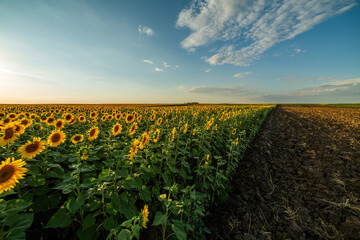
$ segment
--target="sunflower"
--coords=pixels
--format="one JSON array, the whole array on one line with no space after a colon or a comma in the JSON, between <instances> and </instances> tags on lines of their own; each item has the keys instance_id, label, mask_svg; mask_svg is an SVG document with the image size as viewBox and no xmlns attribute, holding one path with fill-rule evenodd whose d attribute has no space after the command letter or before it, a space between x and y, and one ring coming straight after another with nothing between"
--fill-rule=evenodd
<instances>
[{"instance_id":1,"label":"sunflower","mask_svg":"<svg viewBox=\"0 0 360 240\"><path fill-rule=\"evenodd\" d=\"M137 152L139 148L140 141L137 139L135 139L131 148L129 152L129 157L131 161Z\"/></svg>"},{"instance_id":2,"label":"sunflower","mask_svg":"<svg viewBox=\"0 0 360 240\"><path fill-rule=\"evenodd\" d=\"M32 120L30 119L25 119L27 118L20 120L19 123L22 124L25 128L29 127L32 123Z\"/></svg>"},{"instance_id":3,"label":"sunflower","mask_svg":"<svg viewBox=\"0 0 360 240\"><path fill-rule=\"evenodd\" d=\"M83 149L81 153L81 158L80 156L81 160L87 160L89 157L89 153L87 149Z\"/></svg>"},{"instance_id":4,"label":"sunflower","mask_svg":"<svg viewBox=\"0 0 360 240\"><path fill-rule=\"evenodd\" d=\"M186 123L184 127L184 129L183 133L186 134L188 129L188 124Z\"/></svg>"},{"instance_id":5,"label":"sunflower","mask_svg":"<svg viewBox=\"0 0 360 240\"><path fill-rule=\"evenodd\" d=\"M49 125L53 125L55 121L55 118L51 117L49 117L46 119L46 123Z\"/></svg>"},{"instance_id":6,"label":"sunflower","mask_svg":"<svg viewBox=\"0 0 360 240\"><path fill-rule=\"evenodd\" d=\"M63 115L63 119L64 118L66 122L68 122L72 121L74 117L73 116L71 113L66 113Z\"/></svg>"},{"instance_id":7,"label":"sunflower","mask_svg":"<svg viewBox=\"0 0 360 240\"><path fill-rule=\"evenodd\" d=\"M57 131L53 131L50 135L47 140L47 143L52 147L56 147L58 146L65 141L66 137L65 133L59 130Z\"/></svg>"},{"instance_id":8,"label":"sunflower","mask_svg":"<svg viewBox=\"0 0 360 240\"><path fill-rule=\"evenodd\" d=\"M81 122L85 122L86 120L85 116L81 116L77 119Z\"/></svg>"},{"instance_id":9,"label":"sunflower","mask_svg":"<svg viewBox=\"0 0 360 240\"><path fill-rule=\"evenodd\" d=\"M142 119L142 115L139 115L137 118L137 122L139 122L140 123Z\"/></svg>"},{"instance_id":10,"label":"sunflower","mask_svg":"<svg viewBox=\"0 0 360 240\"><path fill-rule=\"evenodd\" d=\"M133 124L129 131L130 135L131 135L135 134L136 130L138 127L137 123L136 122L134 123Z\"/></svg>"},{"instance_id":11,"label":"sunflower","mask_svg":"<svg viewBox=\"0 0 360 240\"><path fill-rule=\"evenodd\" d=\"M69 122L66 124L71 125L73 125L76 121L78 119L74 118Z\"/></svg>"},{"instance_id":12,"label":"sunflower","mask_svg":"<svg viewBox=\"0 0 360 240\"><path fill-rule=\"evenodd\" d=\"M148 133L151 134L153 130L154 126L155 125L151 125L149 128L149 129Z\"/></svg>"},{"instance_id":13,"label":"sunflower","mask_svg":"<svg viewBox=\"0 0 360 240\"><path fill-rule=\"evenodd\" d=\"M153 114L150 119L152 121L154 121L156 116L157 115Z\"/></svg>"},{"instance_id":14,"label":"sunflower","mask_svg":"<svg viewBox=\"0 0 360 240\"><path fill-rule=\"evenodd\" d=\"M236 129L234 128L232 132L232 135L235 135L236 133Z\"/></svg>"},{"instance_id":15,"label":"sunflower","mask_svg":"<svg viewBox=\"0 0 360 240\"><path fill-rule=\"evenodd\" d=\"M40 137L35 137L34 136L33 141L29 141L25 144L21 146L18 150L18 151L21 155L21 157L25 159L32 158L33 158L40 153L45 149L45 144L41 139Z\"/></svg>"},{"instance_id":16,"label":"sunflower","mask_svg":"<svg viewBox=\"0 0 360 240\"><path fill-rule=\"evenodd\" d=\"M62 129L64 126L64 120L60 119L58 119L55 123L55 129L58 130Z\"/></svg>"},{"instance_id":17,"label":"sunflower","mask_svg":"<svg viewBox=\"0 0 360 240\"><path fill-rule=\"evenodd\" d=\"M23 179L25 174L26 171L27 173L27 169L23 167L26 163L26 162L20 159L15 161L14 158L7 158L6 160L1 162L0 167L0 194L4 192L5 191L12 189L17 184L15 183L19 183L19 179Z\"/></svg>"},{"instance_id":18,"label":"sunflower","mask_svg":"<svg viewBox=\"0 0 360 240\"><path fill-rule=\"evenodd\" d=\"M140 149L142 150L147 143L149 142L150 138L150 137L147 132L144 132L141 139L140 144Z\"/></svg>"},{"instance_id":19,"label":"sunflower","mask_svg":"<svg viewBox=\"0 0 360 240\"><path fill-rule=\"evenodd\" d=\"M157 125L161 125L162 121L162 118L159 118L157 122Z\"/></svg>"},{"instance_id":20,"label":"sunflower","mask_svg":"<svg viewBox=\"0 0 360 240\"><path fill-rule=\"evenodd\" d=\"M19 133L16 133L16 126L12 123L11 123L2 128L2 132L3 136L1 137L0 138L0 146L5 146L6 144L14 142L15 140L19 135Z\"/></svg>"},{"instance_id":21,"label":"sunflower","mask_svg":"<svg viewBox=\"0 0 360 240\"><path fill-rule=\"evenodd\" d=\"M149 217L149 213L148 206L147 203L144 207L144 208L142 212L142 226L143 228L147 228L146 224L147 224L148 221L149 223L148 215Z\"/></svg>"},{"instance_id":22,"label":"sunflower","mask_svg":"<svg viewBox=\"0 0 360 240\"><path fill-rule=\"evenodd\" d=\"M25 128L24 124L23 126L20 122L14 122L15 130L15 132L19 134L20 135L24 133L26 128Z\"/></svg>"},{"instance_id":23,"label":"sunflower","mask_svg":"<svg viewBox=\"0 0 360 240\"><path fill-rule=\"evenodd\" d=\"M115 136L119 134L122 130L122 128L121 124L118 123L114 125L112 129L112 134Z\"/></svg>"},{"instance_id":24,"label":"sunflower","mask_svg":"<svg viewBox=\"0 0 360 240\"><path fill-rule=\"evenodd\" d=\"M160 129L156 129L155 135L155 139L153 140L155 143L159 140L160 134Z\"/></svg>"},{"instance_id":25,"label":"sunflower","mask_svg":"<svg viewBox=\"0 0 360 240\"><path fill-rule=\"evenodd\" d=\"M8 113L8 118L12 119L16 119L17 118L17 114L15 113L10 113L9 115Z\"/></svg>"},{"instance_id":26,"label":"sunflower","mask_svg":"<svg viewBox=\"0 0 360 240\"><path fill-rule=\"evenodd\" d=\"M171 143L172 141L173 143L176 133L176 128L174 127L172 131Z\"/></svg>"},{"instance_id":27,"label":"sunflower","mask_svg":"<svg viewBox=\"0 0 360 240\"><path fill-rule=\"evenodd\" d=\"M95 127L91 128L88 132L88 139L91 141L95 140L98 136L100 131L98 127Z\"/></svg>"},{"instance_id":28,"label":"sunflower","mask_svg":"<svg viewBox=\"0 0 360 240\"><path fill-rule=\"evenodd\" d=\"M9 118L5 118L7 119L2 120L2 123L7 124L11 122L11 119Z\"/></svg>"},{"instance_id":29,"label":"sunflower","mask_svg":"<svg viewBox=\"0 0 360 240\"><path fill-rule=\"evenodd\" d=\"M134 121L135 120L135 116L130 114L128 115L127 115L126 119L126 123L130 123Z\"/></svg>"},{"instance_id":30,"label":"sunflower","mask_svg":"<svg viewBox=\"0 0 360 240\"><path fill-rule=\"evenodd\" d=\"M71 141L74 145L75 144L79 142L82 142L84 138L84 136L80 134L78 134L74 135L71 139Z\"/></svg>"},{"instance_id":31,"label":"sunflower","mask_svg":"<svg viewBox=\"0 0 360 240\"><path fill-rule=\"evenodd\" d=\"M91 112L90 115L91 118L96 118L98 114L96 113L98 112Z\"/></svg>"}]
</instances>

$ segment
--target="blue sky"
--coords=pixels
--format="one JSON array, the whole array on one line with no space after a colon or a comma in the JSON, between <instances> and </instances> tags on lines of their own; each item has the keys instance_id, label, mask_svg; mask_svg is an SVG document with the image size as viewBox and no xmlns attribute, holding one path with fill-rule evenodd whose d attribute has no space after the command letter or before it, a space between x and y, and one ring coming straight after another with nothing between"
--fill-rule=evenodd
<instances>
[{"instance_id":1,"label":"blue sky","mask_svg":"<svg viewBox=\"0 0 360 240\"><path fill-rule=\"evenodd\" d=\"M236 0L176 1L163 0L85 1L25 1L0 0L0 103L168 103L196 101L204 103L250 103L317 102L321 103L360 102L360 7L358 1L301 0L295 1Z\"/></svg>"}]
</instances>

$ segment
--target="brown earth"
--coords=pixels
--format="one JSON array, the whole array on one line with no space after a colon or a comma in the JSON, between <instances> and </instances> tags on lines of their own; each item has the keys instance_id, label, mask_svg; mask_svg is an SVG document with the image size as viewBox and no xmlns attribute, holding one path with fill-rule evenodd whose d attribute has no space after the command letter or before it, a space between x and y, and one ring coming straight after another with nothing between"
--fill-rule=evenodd
<instances>
[{"instance_id":1,"label":"brown earth","mask_svg":"<svg viewBox=\"0 0 360 240\"><path fill-rule=\"evenodd\" d=\"M269 116L258 135L245 155L232 182L232 190L226 203L213 209L206 222L212 233L207 239L360 239L360 107L354 107L305 106L284 105L276 108Z\"/></svg>"}]
</instances>

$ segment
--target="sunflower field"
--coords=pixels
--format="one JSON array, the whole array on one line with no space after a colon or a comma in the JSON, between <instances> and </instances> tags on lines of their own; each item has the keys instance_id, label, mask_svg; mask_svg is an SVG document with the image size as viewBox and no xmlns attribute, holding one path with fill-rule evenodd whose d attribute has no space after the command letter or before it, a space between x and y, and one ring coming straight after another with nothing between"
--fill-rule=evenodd
<instances>
[{"instance_id":1,"label":"sunflower field","mask_svg":"<svg viewBox=\"0 0 360 240\"><path fill-rule=\"evenodd\" d=\"M0 239L177 239L204 239L207 229L203 221L209 207L220 203L226 199L227 186L246 148L257 132L261 124L274 105L209 105L175 106L101 105L0 105Z\"/></svg>"}]
</instances>

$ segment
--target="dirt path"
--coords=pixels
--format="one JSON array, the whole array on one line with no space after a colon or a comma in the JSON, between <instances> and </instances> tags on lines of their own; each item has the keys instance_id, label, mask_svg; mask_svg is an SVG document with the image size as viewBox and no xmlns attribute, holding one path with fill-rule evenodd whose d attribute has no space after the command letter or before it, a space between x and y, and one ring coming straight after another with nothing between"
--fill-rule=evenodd
<instances>
[{"instance_id":1,"label":"dirt path","mask_svg":"<svg viewBox=\"0 0 360 240\"><path fill-rule=\"evenodd\" d=\"M276 108L270 115L258 136L252 144L252 149L248 150L236 175L233 179L232 190L228 201L222 206L217 207L206 221L213 234L208 239L360 239L360 108L289 106L284 105Z\"/></svg>"}]
</instances>

